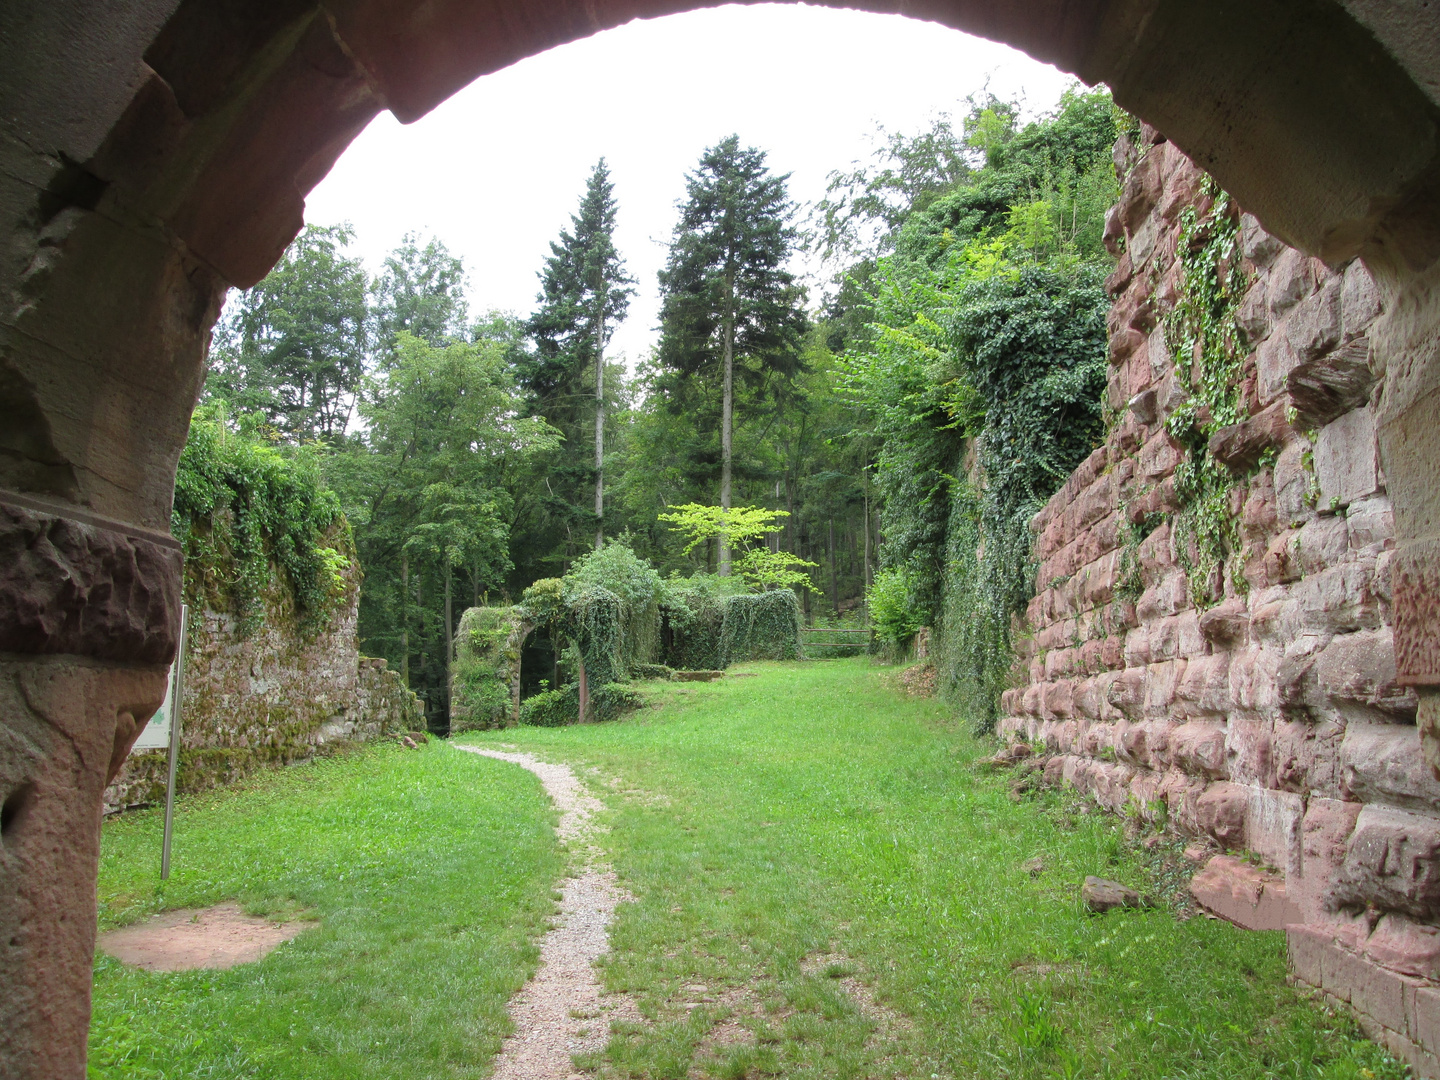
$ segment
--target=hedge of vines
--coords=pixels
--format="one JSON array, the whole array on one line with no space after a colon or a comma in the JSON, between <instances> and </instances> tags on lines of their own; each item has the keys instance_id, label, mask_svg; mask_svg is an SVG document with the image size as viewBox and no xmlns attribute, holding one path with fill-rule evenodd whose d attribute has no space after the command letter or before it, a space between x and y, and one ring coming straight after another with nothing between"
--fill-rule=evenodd
<instances>
[{"instance_id":1,"label":"hedge of vines","mask_svg":"<svg viewBox=\"0 0 1440 1080\"><path fill-rule=\"evenodd\" d=\"M228 605L238 619L241 635L255 631L264 615L263 595L277 572L292 595L302 627L313 630L323 627L346 592L345 573L353 556L353 544L336 495L322 484L316 459L304 447L285 454L252 432L232 430L221 413L203 408L196 411L177 468L171 530L185 548L188 578L198 582L211 601Z\"/></svg>"}]
</instances>

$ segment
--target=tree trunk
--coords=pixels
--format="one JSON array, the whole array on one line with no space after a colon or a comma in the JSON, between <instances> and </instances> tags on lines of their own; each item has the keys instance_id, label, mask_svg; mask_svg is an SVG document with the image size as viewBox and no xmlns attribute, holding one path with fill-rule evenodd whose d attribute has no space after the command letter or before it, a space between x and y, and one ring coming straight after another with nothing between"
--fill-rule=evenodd
<instances>
[{"instance_id":1,"label":"tree trunk","mask_svg":"<svg viewBox=\"0 0 1440 1080\"><path fill-rule=\"evenodd\" d=\"M872 583L871 572L870 504L869 497L868 471L864 473L863 502L864 517L863 522L863 582L865 593L865 614L867 626L869 622L869 594Z\"/></svg>"},{"instance_id":2,"label":"tree trunk","mask_svg":"<svg viewBox=\"0 0 1440 1080\"><path fill-rule=\"evenodd\" d=\"M726 306L723 323L722 465L720 503L723 510L729 510L731 503L733 392L734 300L734 282L732 274L726 274ZM731 567L730 553L726 537L723 530L719 538L719 576L729 576Z\"/></svg>"},{"instance_id":3,"label":"tree trunk","mask_svg":"<svg viewBox=\"0 0 1440 1080\"><path fill-rule=\"evenodd\" d=\"M778 553L780 550L780 531L778 530L769 535L768 540L768 545L773 553ZM781 482L777 480L775 486L775 499L778 504L781 494Z\"/></svg>"},{"instance_id":4,"label":"tree trunk","mask_svg":"<svg viewBox=\"0 0 1440 1080\"><path fill-rule=\"evenodd\" d=\"M603 467L603 450L605 410L603 401L604 375L603 345L604 323L600 319L597 329L596 354L596 406L595 429L595 513L597 521L595 540L595 549L600 549L603 545L604 528L603 523L603 492L604 488Z\"/></svg>"},{"instance_id":5,"label":"tree trunk","mask_svg":"<svg viewBox=\"0 0 1440 1080\"><path fill-rule=\"evenodd\" d=\"M450 717L450 674L453 649L452 588L452 569L448 563L445 568L445 585L444 608L445 621L443 646L444 650L443 676L444 680L443 697L447 725Z\"/></svg>"},{"instance_id":6,"label":"tree trunk","mask_svg":"<svg viewBox=\"0 0 1440 1080\"><path fill-rule=\"evenodd\" d=\"M839 612L839 593L834 520L833 515L829 518L828 529L828 543L827 547L832 581L832 607L837 616Z\"/></svg>"},{"instance_id":7,"label":"tree trunk","mask_svg":"<svg viewBox=\"0 0 1440 1080\"><path fill-rule=\"evenodd\" d=\"M583 658L578 661L578 722L582 724L586 722L589 700L588 680Z\"/></svg>"},{"instance_id":8,"label":"tree trunk","mask_svg":"<svg viewBox=\"0 0 1440 1080\"><path fill-rule=\"evenodd\" d=\"M410 655L408 618L409 596L409 570L408 553L402 551L402 564L401 568L402 584L401 625L401 669L402 681L407 690L410 686Z\"/></svg>"}]
</instances>

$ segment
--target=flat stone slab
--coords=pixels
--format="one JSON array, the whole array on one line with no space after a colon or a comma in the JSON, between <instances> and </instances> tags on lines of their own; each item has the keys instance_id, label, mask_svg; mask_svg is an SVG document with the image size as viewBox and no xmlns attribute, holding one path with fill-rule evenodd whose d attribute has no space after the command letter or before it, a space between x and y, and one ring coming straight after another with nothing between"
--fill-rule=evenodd
<instances>
[{"instance_id":1,"label":"flat stone slab","mask_svg":"<svg viewBox=\"0 0 1440 1080\"><path fill-rule=\"evenodd\" d=\"M245 915L237 904L227 903L204 909L179 909L162 913L142 923L101 934L97 943L100 949L126 964L152 971L179 971L206 968L223 969L258 960L282 943L292 939L314 923L301 922L277 923L272 920Z\"/></svg>"}]
</instances>

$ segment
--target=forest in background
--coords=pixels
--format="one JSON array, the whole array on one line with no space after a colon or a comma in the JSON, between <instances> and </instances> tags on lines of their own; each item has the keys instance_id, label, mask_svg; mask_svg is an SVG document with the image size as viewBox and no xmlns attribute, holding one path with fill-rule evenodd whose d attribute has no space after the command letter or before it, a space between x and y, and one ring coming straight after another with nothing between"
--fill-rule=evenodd
<instances>
[{"instance_id":1,"label":"forest in background","mask_svg":"<svg viewBox=\"0 0 1440 1080\"><path fill-rule=\"evenodd\" d=\"M211 369L177 478L176 534L240 538L252 566L259 536L300 597L319 597L343 550L332 534L342 511L364 574L359 612L362 650L388 659L427 703L433 727L444 729L449 641L465 607L514 599L535 579L561 576L602 538L625 544L667 577L721 574L732 568L722 534L698 544L661 515L722 505L784 511L764 545L775 565L804 574L798 592L809 620L868 612L882 639L901 646L920 625L932 625L942 692L979 728L987 727L1010 671L1012 625L1032 592L1027 520L1104 435L1106 214L1119 192L1110 149L1131 120L1101 91L1074 90L1041 118L1022 124L1018 104L987 98L915 135L884 133L875 158L833 175L828 196L814 207L797 208L761 153L732 136L709 149L689 177L664 272L658 346L630 368L606 352L634 287L611 237L620 202L601 161L543 268L535 311L522 315L468 310L464 267L437 238L408 238L373 279L347 251L349 227L307 227L264 282L232 298L212 342ZM824 258L829 280L811 296L788 269L802 244ZM783 578L742 578L739 565L724 589L775 587ZM241 609L252 580L229 583Z\"/></svg>"}]
</instances>

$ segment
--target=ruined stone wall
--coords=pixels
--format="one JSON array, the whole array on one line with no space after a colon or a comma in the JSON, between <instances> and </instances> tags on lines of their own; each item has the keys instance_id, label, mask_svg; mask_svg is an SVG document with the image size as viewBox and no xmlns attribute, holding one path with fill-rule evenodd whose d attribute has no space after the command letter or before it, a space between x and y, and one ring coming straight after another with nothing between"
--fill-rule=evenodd
<instances>
[{"instance_id":1,"label":"ruined stone wall","mask_svg":"<svg viewBox=\"0 0 1440 1080\"><path fill-rule=\"evenodd\" d=\"M1212 204L1203 172L1173 145L1148 128L1115 150L1125 190L1106 227L1119 264L1106 285L1112 295L1108 404L1115 419L1107 438L1033 520L1038 592L1029 607L1018 685L1003 696L1001 734L1043 745L1047 778L1075 787L1114 811L1140 814L1210 842L1216 851L1193 885L1202 902L1244 926L1292 929L1291 955L1298 976L1355 1005L1369 1029L1428 1076L1440 1076L1440 992L1428 988L1440 971L1440 783L1422 759L1413 689L1397 684L1391 601L1394 520L1375 438L1384 378L1367 335L1382 310L1377 289L1360 261L1332 268L1279 242L1247 215L1240 218L1238 256L1250 283L1237 312L1251 351L1241 370L1245 420L1212 435L1207 451L1234 471L1228 511L1239 523L1240 556L1202 583L1188 580L1195 553L1177 538L1175 469L1188 452L1166 432L1165 421L1191 395L1192 358L1170 356L1164 323L1184 285L1177 248L1187 207L1204 216Z\"/></svg>"},{"instance_id":2,"label":"ruined stone wall","mask_svg":"<svg viewBox=\"0 0 1440 1080\"><path fill-rule=\"evenodd\" d=\"M352 561L345 594L324 627L313 634L300 625L291 594L274 573L264 595L264 616L255 630L244 636L235 616L187 574L186 595L191 599L182 710L182 747L177 780L179 791L192 792L231 782L260 766L283 764L315 754L317 748L339 740L369 740L391 732L424 728L420 701L380 659L361 657L357 648L359 572ZM134 751L105 793L106 812L164 799L168 755L164 750Z\"/></svg>"}]
</instances>

